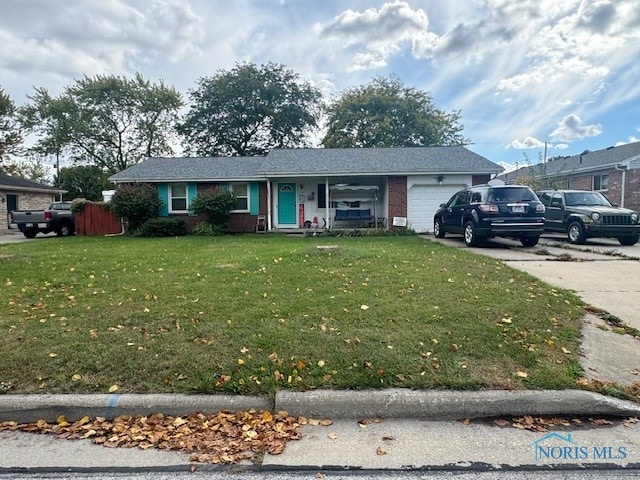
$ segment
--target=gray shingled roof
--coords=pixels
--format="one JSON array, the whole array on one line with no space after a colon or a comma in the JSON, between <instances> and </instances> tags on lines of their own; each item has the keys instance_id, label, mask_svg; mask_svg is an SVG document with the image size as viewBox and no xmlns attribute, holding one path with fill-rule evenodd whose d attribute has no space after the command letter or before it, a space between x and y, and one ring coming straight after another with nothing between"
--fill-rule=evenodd
<instances>
[{"instance_id":1,"label":"gray shingled roof","mask_svg":"<svg viewBox=\"0 0 640 480\"><path fill-rule=\"evenodd\" d=\"M33 191L57 193L66 191L47 185L30 180L13 177L8 175L0 174L0 188L11 190L26 190Z\"/></svg>"},{"instance_id":2,"label":"gray shingled roof","mask_svg":"<svg viewBox=\"0 0 640 480\"><path fill-rule=\"evenodd\" d=\"M498 173L502 171L501 167L481 156L461 146L445 147L374 148L312 149L275 149L268 154L262 168L263 172L270 176L340 175L355 174L361 175L439 173L464 173L485 174Z\"/></svg>"},{"instance_id":3,"label":"gray shingled roof","mask_svg":"<svg viewBox=\"0 0 640 480\"><path fill-rule=\"evenodd\" d=\"M418 147L410 148L297 149L274 149L265 157L201 157L197 158L185 157L174 158L156 157L150 158L110 177L111 181L116 183L135 182L186 181L220 181L247 180L269 177L298 176L370 175L393 174L448 173L496 174L502 171L502 167L463 147Z\"/></svg>"},{"instance_id":4,"label":"gray shingled roof","mask_svg":"<svg viewBox=\"0 0 640 480\"><path fill-rule=\"evenodd\" d=\"M209 181L214 180L218 181L247 180L261 177L258 171L265 159L264 157L179 157L175 158L159 157L152 157L145 160L129 168L110 177L110 181L115 183L136 182L158 182L170 180L175 181Z\"/></svg>"},{"instance_id":5,"label":"gray shingled roof","mask_svg":"<svg viewBox=\"0 0 640 480\"><path fill-rule=\"evenodd\" d=\"M571 156L551 159L543 165L541 164L523 167L515 171L500 175L499 178L503 180L507 183L513 183L517 177L528 176L551 176L564 175L589 171L594 171L600 168L606 168L640 157L640 142L636 142Z\"/></svg>"}]
</instances>

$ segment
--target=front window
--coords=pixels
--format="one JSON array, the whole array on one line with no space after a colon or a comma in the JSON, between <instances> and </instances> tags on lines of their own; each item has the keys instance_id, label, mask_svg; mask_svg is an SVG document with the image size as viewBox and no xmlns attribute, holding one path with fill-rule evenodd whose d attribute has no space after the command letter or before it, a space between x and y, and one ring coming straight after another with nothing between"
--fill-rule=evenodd
<instances>
[{"instance_id":1,"label":"front window","mask_svg":"<svg viewBox=\"0 0 640 480\"><path fill-rule=\"evenodd\" d=\"M234 194L236 198L236 202L233 211L249 211L249 193L248 184L230 184L230 191Z\"/></svg>"},{"instance_id":2,"label":"front window","mask_svg":"<svg viewBox=\"0 0 640 480\"><path fill-rule=\"evenodd\" d=\"M593 180L593 190L597 191L601 191L608 190L609 186L609 175L607 174L602 174L598 175L594 175Z\"/></svg>"},{"instance_id":3,"label":"front window","mask_svg":"<svg viewBox=\"0 0 640 480\"><path fill-rule=\"evenodd\" d=\"M183 184L172 184L170 187L170 212L174 213L179 212L187 212L187 185L182 183Z\"/></svg>"}]
</instances>

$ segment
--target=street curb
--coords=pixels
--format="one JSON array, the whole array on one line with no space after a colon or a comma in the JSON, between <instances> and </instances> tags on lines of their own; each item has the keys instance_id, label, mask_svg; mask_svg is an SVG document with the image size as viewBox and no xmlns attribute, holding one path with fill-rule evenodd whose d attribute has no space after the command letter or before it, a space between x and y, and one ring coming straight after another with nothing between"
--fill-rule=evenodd
<instances>
[{"instance_id":1,"label":"street curb","mask_svg":"<svg viewBox=\"0 0 640 480\"><path fill-rule=\"evenodd\" d=\"M579 390L562 390L482 391L473 392L465 391L420 391L404 389L388 389L386 390L352 391L332 391L322 390L302 392L280 391L276 396L276 407L293 415L325 418L363 418L370 417L397 418L412 418L430 420L454 420L466 418L485 418L507 416L536 415L591 415L640 416L640 405L591 392Z\"/></svg>"},{"instance_id":2,"label":"street curb","mask_svg":"<svg viewBox=\"0 0 640 480\"><path fill-rule=\"evenodd\" d=\"M0 421L34 422L38 420L53 422L62 414L69 421L75 421L85 416L111 419L120 415L147 415L160 412L166 415L177 416L198 412L209 414L224 411L260 410L285 411L291 415L315 418L363 418L372 417L435 420L456 420L466 418L484 418L529 415L562 415L585 416L596 415L619 416L640 416L640 405L591 392L579 390L537 391L533 390L513 391L420 391L404 389L349 391L319 390L303 392L281 391L276 394L275 404L266 397L250 396L160 394L104 394L82 395L71 394L49 395L0 395Z\"/></svg>"},{"instance_id":3,"label":"street curb","mask_svg":"<svg viewBox=\"0 0 640 480\"><path fill-rule=\"evenodd\" d=\"M47 395L9 395L0 396L0 421L16 421L20 423L34 422L41 419L53 423L60 415L64 415L68 421L75 421L85 416L111 419L120 415L147 415L160 412L166 415L177 416L195 412L214 413L221 411L238 411L251 409L268 410L273 409L273 403L265 398L254 396L161 394L101 394L83 395L69 394Z\"/></svg>"}]
</instances>

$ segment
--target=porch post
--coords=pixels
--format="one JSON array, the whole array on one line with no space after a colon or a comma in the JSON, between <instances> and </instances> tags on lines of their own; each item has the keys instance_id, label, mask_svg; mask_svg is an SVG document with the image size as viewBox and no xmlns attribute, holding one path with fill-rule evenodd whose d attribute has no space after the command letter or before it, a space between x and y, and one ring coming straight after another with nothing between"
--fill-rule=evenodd
<instances>
[{"instance_id":1,"label":"porch post","mask_svg":"<svg viewBox=\"0 0 640 480\"><path fill-rule=\"evenodd\" d=\"M325 177L325 196L326 200L325 211L325 217L327 222L327 226L330 230L332 227L332 220L330 216L330 204L329 181L329 177Z\"/></svg>"},{"instance_id":2,"label":"porch post","mask_svg":"<svg viewBox=\"0 0 640 480\"><path fill-rule=\"evenodd\" d=\"M272 210L271 187L271 183L269 179L268 178L266 183L267 187L267 229L268 231L272 230Z\"/></svg>"}]
</instances>

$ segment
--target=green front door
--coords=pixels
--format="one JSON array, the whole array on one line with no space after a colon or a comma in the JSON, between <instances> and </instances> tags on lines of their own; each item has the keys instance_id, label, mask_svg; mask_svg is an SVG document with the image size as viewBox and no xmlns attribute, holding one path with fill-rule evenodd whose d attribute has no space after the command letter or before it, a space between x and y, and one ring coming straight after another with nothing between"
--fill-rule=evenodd
<instances>
[{"instance_id":1,"label":"green front door","mask_svg":"<svg viewBox=\"0 0 640 480\"><path fill-rule=\"evenodd\" d=\"M297 225L296 197L296 183L278 183L278 225Z\"/></svg>"}]
</instances>

